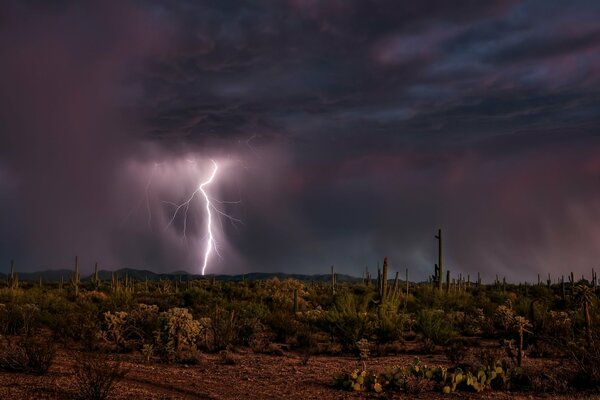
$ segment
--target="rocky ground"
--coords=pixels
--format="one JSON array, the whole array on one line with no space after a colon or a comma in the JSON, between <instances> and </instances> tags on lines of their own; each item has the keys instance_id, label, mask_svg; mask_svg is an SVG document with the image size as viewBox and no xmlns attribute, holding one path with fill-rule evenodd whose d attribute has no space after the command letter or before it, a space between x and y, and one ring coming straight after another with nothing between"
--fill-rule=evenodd
<instances>
[{"instance_id":1,"label":"rocky ground","mask_svg":"<svg viewBox=\"0 0 600 400\"><path fill-rule=\"evenodd\" d=\"M344 399L365 398L369 395L341 391L332 387L332 376L339 371L356 368L356 360L348 357L314 356L304 366L297 354L273 355L257 354L249 350L230 354L231 364L224 364L222 354L201 354L198 363L194 365L167 365L145 362L139 355L120 355L121 363L129 372L112 393L111 399L297 399ZM73 370L75 351L60 350L50 371L42 376L13 373L0 373L0 399L74 399L78 394ZM553 398L562 399L585 398L600 398L600 396L583 393L559 396L522 393L490 392L478 394L461 393L448 395L429 392L411 396L395 394L392 398L454 399L520 399ZM414 356L408 355L373 358L367 361L368 370L378 371L410 361ZM445 358L440 355L420 356L423 362L431 365L446 364ZM386 398L370 394L371 398ZM531 359L529 363L542 362Z\"/></svg>"}]
</instances>

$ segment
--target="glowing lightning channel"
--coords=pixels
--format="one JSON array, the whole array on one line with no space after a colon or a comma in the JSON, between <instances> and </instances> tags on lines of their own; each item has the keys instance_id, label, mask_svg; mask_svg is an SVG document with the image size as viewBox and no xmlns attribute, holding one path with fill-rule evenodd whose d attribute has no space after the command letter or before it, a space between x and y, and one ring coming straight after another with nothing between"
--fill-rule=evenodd
<instances>
[{"instance_id":1,"label":"glowing lightning channel","mask_svg":"<svg viewBox=\"0 0 600 400\"><path fill-rule=\"evenodd\" d=\"M216 244L213 236L212 229L212 215L211 211L212 205L210 199L204 189L205 186L210 184L213 180L218 170L218 166L214 160L211 160L213 164L213 170L208 180L199 185L199 189L204 197L206 203L207 221L207 240L203 266L202 269L202 275L204 275L210 254L213 248L214 248L216 252Z\"/></svg>"},{"instance_id":2,"label":"glowing lightning channel","mask_svg":"<svg viewBox=\"0 0 600 400\"><path fill-rule=\"evenodd\" d=\"M206 246L204 254L204 259L201 273L204 275L211 254L213 250L220 257L217 243L214 238L213 231L213 211L217 213L216 216L219 217L219 222L221 216L228 218L233 223L242 223L240 220L229 215L218 209L212 202L224 204L237 204L241 202L228 202L216 200L208 196L205 187L212 183L218 171L218 164L212 159L213 169L208 179L200 184L196 190L183 202L179 204L167 201L162 202L175 208L173 214L165 228L168 229L174 222L179 212L183 209L183 238L187 239L187 224L188 212L192 201L200 192L205 200L205 205L207 216L207 225Z\"/></svg>"}]
</instances>

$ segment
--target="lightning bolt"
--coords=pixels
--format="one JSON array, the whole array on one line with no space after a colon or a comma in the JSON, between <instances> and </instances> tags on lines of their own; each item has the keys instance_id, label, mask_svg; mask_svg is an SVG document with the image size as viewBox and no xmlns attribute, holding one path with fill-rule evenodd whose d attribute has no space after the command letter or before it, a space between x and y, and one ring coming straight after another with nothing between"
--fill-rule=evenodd
<instances>
[{"instance_id":1,"label":"lightning bolt","mask_svg":"<svg viewBox=\"0 0 600 400\"><path fill-rule=\"evenodd\" d=\"M181 235L187 245L187 240L188 216L190 208L194 208L193 200L202 200L203 208L206 214L205 223L206 235L199 239L198 243L202 248L201 256L202 264L201 273L204 275L213 252L220 257L219 246L215 237L215 229L219 228L217 221L220 225L220 228L223 229L222 217L226 217L236 229L238 224L244 225L242 221L224 212L218 205L240 204L242 200L234 201L224 201L211 197L207 191L207 187L214 183L220 166L215 161L211 159L212 167L208 176L204 181L199 180L200 182L194 191L185 198L183 202L179 203L163 200L162 203L169 205L173 209L168 214L168 221L164 229L167 230L174 224L179 214L182 221ZM155 162L153 168L149 175L144 188L144 196L141 197L122 222L124 224L132 215L137 210L142 208L145 202L148 228L152 231L153 219L151 201L151 189L154 185L155 178L164 180L164 177L156 176L161 164ZM186 160L190 163L195 166L197 163L193 160Z\"/></svg>"},{"instance_id":2,"label":"lightning bolt","mask_svg":"<svg viewBox=\"0 0 600 400\"><path fill-rule=\"evenodd\" d=\"M207 221L207 237L206 248L204 257L204 261L202 269L202 275L204 275L208 262L209 257L211 252L213 248L217 251L212 230L212 214L211 210L212 206L210 199L204 189L204 187L210 184L213 180L216 175L218 168L217 163L213 160L211 160L213 164L213 169L211 174L208 180L199 185L199 189L204 197L206 203Z\"/></svg>"},{"instance_id":3,"label":"lightning bolt","mask_svg":"<svg viewBox=\"0 0 600 400\"><path fill-rule=\"evenodd\" d=\"M184 202L177 204L166 201L163 202L170 205L175 208L174 212L165 229L168 229L173 223L179 211L183 209L183 237L187 239L187 223L188 211L192 202L199 193L204 200L206 213L206 240L203 263L201 272L204 276L211 254L213 251L220 256L217 244L214 237L213 228L213 211L219 214L216 216L223 216L227 218L233 223L243 223L238 219L233 217L225 213L214 206L213 201L224 204L237 204L240 202L224 202L211 198L206 191L205 188L213 182L217 174L218 166L214 160L211 160L213 167L208 179L201 183L198 187Z\"/></svg>"}]
</instances>

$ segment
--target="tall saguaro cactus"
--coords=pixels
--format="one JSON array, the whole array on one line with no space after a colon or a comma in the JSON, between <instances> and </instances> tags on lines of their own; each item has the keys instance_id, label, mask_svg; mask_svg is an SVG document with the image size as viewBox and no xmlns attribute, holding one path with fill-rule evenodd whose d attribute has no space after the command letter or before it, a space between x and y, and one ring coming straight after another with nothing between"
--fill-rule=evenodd
<instances>
[{"instance_id":1,"label":"tall saguaro cactus","mask_svg":"<svg viewBox=\"0 0 600 400\"><path fill-rule=\"evenodd\" d=\"M18 276L15 270L14 260L11 259L11 268L10 266L11 271L10 274L7 279L7 285L11 290L15 290L18 289L19 285L19 281Z\"/></svg>"},{"instance_id":2,"label":"tall saguaro cactus","mask_svg":"<svg viewBox=\"0 0 600 400\"><path fill-rule=\"evenodd\" d=\"M73 273L71 278L71 282L74 288L75 296L77 297L79 293L80 277L78 260L78 256L75 256L75 260L74 273Z\"/></svg>"},{"instance_id":3,"label":"tall saguaro cactus","mask_svg":"<svg viewBox=\"0 0 600 400\"><path fill-rule=\"evenodd\" d=\"M380 299L384 299L387 293L388 289L388 261L387 257L384 257L381 279L380 293Z\"/></svg>"},{"instance_id":4,"label":"tall saguaro cactus","mask_svg":"<svg viewBox=\"0 0 600 400\"><path fill-rule=\"evenodd\" d=\"M99 288L100 282L98 270L98 263L96 262L94 266L94 273L92 279L91 279L94 290L98 290Z\"/></svg>"},{"instance_id":5,"label":"tall saguaro cactus","mask_svg":"<svg viewBox=\"0 0 600 400\"><path fill-rule=\"evenodd\" d=\"M332 290L332 294L335 295L336 291L336 276L334 268L334 265L331 265L331 280Z\"/></svg>"},{"instance_id":6,"label":"tall saguaro cactus","mask_svg":"<svg viewBox=\"0 0 600 400\"><path fill-rule=\"evenodd\" d=\"M438 241L438 254L437 273L438 280L437 282L439 291L440 290L442 290L443 286L443 257L442 250L443 252L442 239L442 233L441 229L438 229L438 233L435 237Z\"/></svg>"}]
</instances>

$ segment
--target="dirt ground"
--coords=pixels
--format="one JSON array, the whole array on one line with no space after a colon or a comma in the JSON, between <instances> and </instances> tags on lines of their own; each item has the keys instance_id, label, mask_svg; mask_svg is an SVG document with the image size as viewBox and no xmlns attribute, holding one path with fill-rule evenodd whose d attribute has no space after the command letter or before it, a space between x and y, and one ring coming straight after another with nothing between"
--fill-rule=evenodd
<instances>
[{"instance_id":1,"label":"dirt ground","mask_svg":"<svg viewBox=\"0 0 600 400\"><path fill-rule=\"evenodd\" d=\"M262 399L340 399L385 398L378 396L340 391L331 386L333 374L343 370L351 370L356 367L356 360L348 357L314 356L303 366L298 355L290 354L280 356L256 354L249 350L234 354L235 365L224 365L219 354L202 354L199 363L195 365L166 365L154 363L145 363L141 357L133 355L121 355L122 365L130 371L112 393L111 399ZM46 375L40 376L12 373L0 373L0 399L74 399L76 392L73 377L73 351L60 350L51 369ZM391 398L450 399L571 399L596 398L600 399L599 395L579 394L557 396L502 392L486 392L479 394L460 393L447 395L428 392L418 396L394 394ZM394 365L401 365L413 359L412 355L401 355L374 358L367 361L368 369L379 372ZM447 363L442 355L419 356L423 362L430 365L443 365Z\"/></svg>"}]
</instances>

